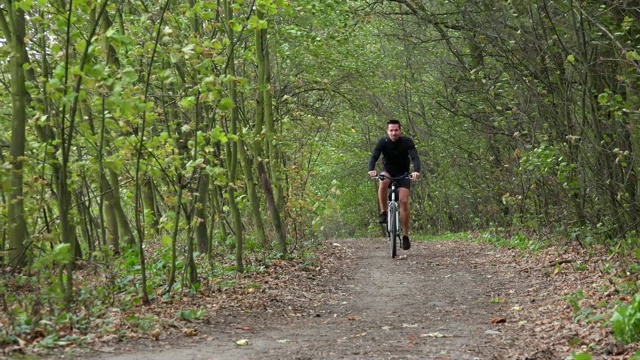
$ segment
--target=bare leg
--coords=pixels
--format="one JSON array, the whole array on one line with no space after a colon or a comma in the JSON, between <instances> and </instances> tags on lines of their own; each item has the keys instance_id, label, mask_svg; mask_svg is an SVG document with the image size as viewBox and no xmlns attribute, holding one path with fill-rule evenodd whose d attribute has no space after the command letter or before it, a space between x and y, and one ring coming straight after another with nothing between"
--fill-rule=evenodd
<instances>
[{"instance_id":1,"label":"bare leg","mask_svg":"<svg viewBox=\"0 0 640 360\"><path fill-rule=\"evenodd\" d=\"M409 226L410 222L409 205L409 197L410 191L406 188L399 188L400 217L400 220L404 236L409 236Z\"/></svg>"},{"instance_id":2,"label":"bare leg","mask_svg":"<svg viewBox=\"0 0 640 360\"><path fill-rule=\"evenodd\" d=\"M387 211L387 207L388 195L390 180L386 179L379 183L378 197L380 209L381 213Z\"/></svg>"}]
</instances>

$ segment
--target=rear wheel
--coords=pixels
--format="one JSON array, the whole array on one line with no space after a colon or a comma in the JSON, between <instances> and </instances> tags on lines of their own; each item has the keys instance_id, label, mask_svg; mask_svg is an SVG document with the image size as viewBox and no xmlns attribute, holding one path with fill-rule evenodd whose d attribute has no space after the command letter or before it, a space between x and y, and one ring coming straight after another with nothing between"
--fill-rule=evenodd
<instances>
[{"instance_id":1,"label":"rear wheel","mask_svg":"<svg viewBox=\"0 0 640 360\"><path fill-rule=\"evenodd\" d=\"M397 254L397 243L398 233L397 214L397 210L396 205L392 203L388 210L389 234L390 243L391 251L391 258L395 258Z\"/></svg>"}]
</instances>

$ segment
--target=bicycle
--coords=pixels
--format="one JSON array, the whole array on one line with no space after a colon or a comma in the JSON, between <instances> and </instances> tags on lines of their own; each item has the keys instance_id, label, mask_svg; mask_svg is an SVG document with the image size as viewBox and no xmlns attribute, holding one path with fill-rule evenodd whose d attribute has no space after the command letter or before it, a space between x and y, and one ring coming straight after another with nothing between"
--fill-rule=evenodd
<instances>
[{"instance_id":1,"label":"bicycle","mask_svg":"<svg viewBox=\"0 0 640 360\"><path fill-rule=\"evenodd\" d=\"M384 174L379 174L375 177L381 181L387 179L391 180L391 182L388 200L387 213L387 233L389 238L391 253L391 257L395 258L397 254L397 243L401 238L402 230L400 220L400 210L398 202L398 181L405 179L410 179L410 174L405 174L398 177L391 177Z\"/></svg>"}]
</instances>

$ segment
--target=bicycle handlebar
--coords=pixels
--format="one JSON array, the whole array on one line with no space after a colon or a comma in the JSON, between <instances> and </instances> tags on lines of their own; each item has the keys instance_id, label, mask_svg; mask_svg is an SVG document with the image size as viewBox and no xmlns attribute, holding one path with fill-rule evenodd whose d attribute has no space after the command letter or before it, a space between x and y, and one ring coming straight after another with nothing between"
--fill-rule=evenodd
<instances>
[{"instance_id":1,"label":"bicycle handlebar","mask_svg":"<svg viewBox=\"0 0 640 360\"><path fill-rule=\"evenodd\" d=\"M387 175L381 173L371 178L376 178L382 181L383 180L388 179L392 181L392 182L404 179L411 179L411 175L408 173L406 173L400 176L396 177L391 177Z\"/></svg>"}]
</instances>

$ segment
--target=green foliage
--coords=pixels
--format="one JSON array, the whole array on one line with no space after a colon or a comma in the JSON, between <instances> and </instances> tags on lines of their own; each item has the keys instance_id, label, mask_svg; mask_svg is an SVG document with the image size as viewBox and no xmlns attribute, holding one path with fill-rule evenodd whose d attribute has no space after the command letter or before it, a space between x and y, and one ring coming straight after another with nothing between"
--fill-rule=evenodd
<instances>
[{"instance_id":1,"label":"green foliage","mask_svg":"<svg viewBox=\"0 0 640 360\"><path fill-rule=\"evenodd\" d=\"M565 299L569 304L572 308L573 314L576 315L581 309L580 305L580 301L585 299L585 296L583 291L582 290L578 290L572 294L564 296Z\"/></svg>"},{"instance_id":2,"label":"green foliage","mask_svg":"<svg viewBox=\"0 0 640 360\"><path fill-rule=\"evenodd\" d=\"M570 358L576 360L590 360L593 358L591 354L587 353L575 353L571 355Z\"/></svg>"},{"instance_id":3,"label":"green foliage","mask_svg":"<svg viewBox=\"0 0 640 360\"><path fill-rule=\"evenodd\" d=\"M17 2L27 13L29 48L30 102L24 170L25 217L31 233L29 271L37 276L8 278L5 283L28 288L19 300L10 288L0 289L9 303L19 305L9 313L15 330L25 334L42 325L47 332L43 347L66 341L46 321L61 326L85 327L91 315L62 309L64 266L75 260L68 239L61 239L58 206L61 153L69 151L68 185L73 194L72 219L88 264L103 278L94 287L75 283L79 304L102 312L111 305L127 311L140 304L143 270L148 271L147 290L156 295L165 285L174 259L180 276L188 271L187 241L193 237L193 225L205 222L214 251L196 259L199 273L212 274L218 288L235 285L231 255L237 238L229 231L229 198L203 205L208 212L203 220L193 215L202 173L210 175L208 194L233 186L242 212L246 254L272 259L282 256L256 240L244 174L230 185L228 171L234 160L224 159L224 148L242 137L252 150L259 143L278 150L274 159L251 151L250 158L280 165L267 175L283 191L277 207L286 222L290 245L304 258L325 238L378 236L376 184L366 178L366 160L388 117L400 118L406 135L414 137L423 160L423 180L412 185L412 224L417 240L456 239L475 229L481 232L480 240L499 246L537 251L547 244L528 235L528 230L551 230L587 245L614 243L621 252L637 248L637 178L634 163L638 150L635 114L639 101L632 93L638 82L638 26L631 16L621 17L617 8L605 9L598 4L550 3L542 13L535 2L509 2L497 7L478 7L471 2L426 2L408 22L406 5L399 3L331 0L259 1L254 5L266 15L261 20L254 10L235 1L233 22L223 19L215 2L169 2L170 21L159 22L157 14L165 14L159 2L125 12L110 3L100 24L110 25L89 37L99 3L79 1L71 12L43 1ZM138 248L124 248L117 258L103 247L104 210L116 204L101 204L108 193L116 193L125 219L117 220L120 229L145 215L134 234L142 238L150 260L141 268ZM253 133L258 113L256 92L267 89L257 83L254 30L267 30L273 82L269 86L275 118L275 134ZM0 188L5 195L12 187L6 148L12 130L7 120L0 125ZM137 166L152 181L157 210L135 201L141 190L135 175ZM207 285L203 278L191 285L183 275L171 290L193 293ZM578 293L567 297L576 318L590 319L590 309L581 308ZM12 118L12 92L0 94L0 116ZM582 13L600 26L575 29L572 17ZM242 115L238 133L231 133L227 114L234 108ZM3 46L0 68L10 84L8 59L15 53ZM42 305L49 309L41 325L26 316ZM233 47L237 74L232 77L225 74ZM630 294L638 291L636 283L626 280L617 289ZM225 23L239 32L233 41L223 37ZM75 119L69 119L69 106L77 99L81 105ZM173 229L177 229L177 259L170 253ZM459 36L461 25L477 30L474 37ZM131 325L146 328L151 320L130 318ZM118 178L103 184L100 175L111 170ZM620 306L621 318L630 320L632 311ZM233 100L228 85L235 84L240 96ZM176 204L178 186L184 190L182 203ZM586 264L573 264L575 271L585 271ZM260 210L264 210L264 193L260 193ZM15 341L15 334L7 334L4 341ZM6 219L6 203L1 203L0 210ZM433 23L448 25L435 31ZM308 267L317 264L309 255Z\"/></svg>"},{"instance_id":4,"label":"green foliage","mask_svg":"<svg viewBox=\"0 0 640 360\"><path fill-rule=\"evenodd\" d=\"M572 266L574 270L579 271L584 271L588 269L588 265L586 264L584 264L574 263Z\"/></svg>"},{"instance_id":5,"label":"green foliage","mask_svg":"<svg viewBox=\"0 0 640 360\"><path fill-rule=\"evenodd\" d=\"M610 320L615 338L620 341L626 344L639 341L640 339L640 293L637 293L629 304L622 304L617 306Z\"/></svg>"},{"instance_id":6,"label":"green foliage","mask_svg":"<svg viewBox=\"0 0 640 360\"><path fill-rule=\"evenodd\" d=\"M185 310L180 310L178 314L179 318L186 321L190 321L199 320L203 318L206 314L206 309L201 309L197 310L193 309L187 309Z\"/></svg>"},{"instance_id":7,"label":"green foliage","mask_svg":"<svg viewBox=\"0 0 640 360\"><path fill-rule=\"evenodd\" d=\"M156 323L156 317L152 316L139 316L135 314L130 315L124 318L124 319L131 328L135 329L139 329L144 332L148 331L153 328Z\"/></svg>"},{"instance_id":8,"label":"green foliage","mask_svg":"<svg viewBox=\"0 0 640 360\"><path fill-rule=\"evenodd\" d=\"M447 233L435 235L431 235L421 234L415 235L411 238L422 241L441 241L458 240L462 240L464 241L473 239L470 233L466 232L455 233L451 232L447 232Z\"/></svg>"},{"instance_id":9,"label":"green foliage","mask_svg":"<svg viewBox=\"0 0 640 360\"><path fill-rule=\"evenodd\" d=\"M516 249L524 251L537 251L543 249L546 245L543 240L530 239L530 237L523 234L507 235L506 238L503 234L505 229L493 229L493 230L481 233L481 234L478 238L479 241L488 243L493 245L506 247L512 249Z\"/></svg>"}]
</instances>

